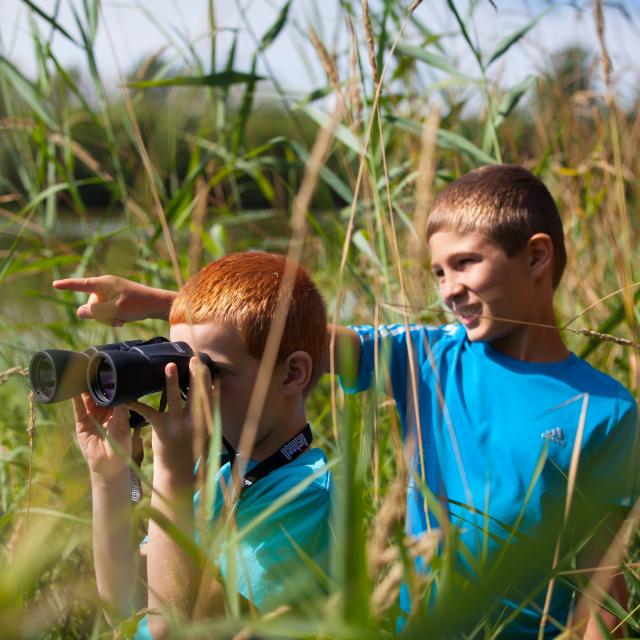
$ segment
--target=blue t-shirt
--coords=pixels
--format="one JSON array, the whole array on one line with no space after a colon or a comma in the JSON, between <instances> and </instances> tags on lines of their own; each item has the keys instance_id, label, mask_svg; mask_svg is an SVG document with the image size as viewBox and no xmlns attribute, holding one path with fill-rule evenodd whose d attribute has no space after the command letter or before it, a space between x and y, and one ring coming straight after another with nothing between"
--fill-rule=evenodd
<instances>
[{"instance_id":1,"label":"blue t-shirt","mask_svg":"<svg viewBox=\"0 0 640 640\"><path fill-rule=\"evenodd\" d=\"M372 385L376 353L388 374L402 426L410 466L406 530L415 537L440 524L421 487L426 486L459 529L460 540L470 552L462 562L473 574L473 558L492 557L517 540L534 539L554 519L561 518L567 496L567 480L574 446L579 453L576 496L587 496L602 504L628 506L636 495L637 460L637 412L635 400L621 384L572 354L562 361L551 363L525 362L506 356L484 342L470 342L462 325L452 324L436 328L410 325L408 334L405 325L354 327L362 341L358 385L346 391L363 391ZM513 637L536 637L540 621L539 600L524 608L509 629ZM560 582L555 589L550 614L560 622L566 621L572 591ZM512 614L517 596L512 600L506 596L499 602L502 617ZM540 564L550 568L552 549L538 550ZM536 575L524 578L518 592L536 585ZM386 390L387 376L378 383ZM549 635L558 628L548 625ZM574 513L580 500L573 502Z\"/></svg>"},{"instance_id":2,"label":"blue t-shirt","mask_svg":"<svg viewBox=\"0 0 640 640\"><path fill-rule=\"evenodd\" d=\"M244 490L233 511L234 533L223 532L221 544L215 546L213 561L219 566L227 590L235 590L254 604L261 611L266 612L280 605L300 605L321 597L326 591L326 577L329 571L329 527L332 485L331 475L323 450L311 447L285 465L277 469ZM215 501L213 507L212 527L229 513L224 508L223 487L230 486L231 470L229 462L221 467L216 477ZM140 622L135 636L136 640L150 640L146 616ZM196 511L201 508L197 492L194 499Z\"/></svg>"}]
</instances>

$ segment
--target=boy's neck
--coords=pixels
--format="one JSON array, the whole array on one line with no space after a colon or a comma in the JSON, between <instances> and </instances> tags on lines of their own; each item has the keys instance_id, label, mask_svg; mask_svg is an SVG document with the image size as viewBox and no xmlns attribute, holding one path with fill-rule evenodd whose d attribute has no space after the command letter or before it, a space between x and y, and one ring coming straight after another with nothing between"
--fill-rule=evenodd
<instances>
[{"instance_id":1,"label":"boy's neck","mask_svg":"<svg viewBox=\"0 0 640 640\"><path fill-rule=\"evenodd\" d=\"M491 346L498 351L508 356L522 361L546 363L558 362L567 358L569 353L562 339L552 307L540 314L534 323L523 326L521 330L510 334L503 338L498 338L490 342Z\"/></svg>"},{"instance_id":2,"label":"boy's neck","mask_svg":"<svg viewBox=\"0 0 640 640\"><path fill-rule=\"evenodd\" d=\"M527 315L519 317L519 322L512 324L511 330L488 342L494 349L512 358L526 362L552 363L561 361L567 358L570 353L563 342L554 311L553 298L555 293L550 278L536 282L529 293L530 302Z\"/></svg>"},{"instance_id":3,"label":"boy's neck","mask_svg":"<svg viewBox=\"0 0 640 640\"><path fill-rule=\"evenodd\" d=\"M280 449L286 443L303 429L307 422L304 410L286 416L282 416L282 421L278 424L273 426L260 440L255 442L251 456L253 460L260 461L266 458Z\"/></svg>"},{"instance_id":4,"label":"boy's neck","mask_svg":"<svg viewBox=\"0 0 640 640\"><path fill-rule=\"evenodd\" d=\"M548 363L557 362L566 359L569 354L568 350L564 344L557 329L547 329L543 332L529 333L525 338L518 343L509 342L498 339L490 342L491 346L498 351L508 356L522 361Z\"/></svg>"}]
</instances>

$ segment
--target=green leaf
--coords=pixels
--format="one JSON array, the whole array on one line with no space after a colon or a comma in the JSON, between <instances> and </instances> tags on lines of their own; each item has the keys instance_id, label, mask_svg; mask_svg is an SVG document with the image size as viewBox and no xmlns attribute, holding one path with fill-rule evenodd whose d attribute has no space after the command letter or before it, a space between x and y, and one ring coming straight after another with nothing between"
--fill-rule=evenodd
<instances>
[{"instance_id":1,"label":"green leaf","mask_svg":"<svg viewBox=\"0 0 640 640\"><path fill-rule=\"evenodd\" d=\"M45 124L48 128L53 129L57 128L54 117L44 106L46 102L36 89L33 84L28 81L9 60L0 55L0 69L9 83L15 90L25 101L33 111Z\"/></svg>"},{"instance_id":2,"label":"green leaf","mask_svg":"<svg viewBox=\"0 0 640 640\"><path fill-rule=\"evenodd\" d=\"M57 185L38 194L36 198L18 213L18 217L24 218L24 222L15 236L11 245L3 259L0 263L0 284L3 282L13 262L21 239L34 213L36 205L51 194L68 187L65 183L64 185Z\"/></svg>"},{"instance_id":3,"label":"green leaf","mask_svg":"<svg viewBox=\"0 0 640 640\"><path fill-rule=\"evenodd\" d=\"M263 37L258 48L258 52L262 52L270 46L280 33L287 20L289 10L292 0L287 0L279 13L275 22L268 30Z\"/></svg>"},{"instance_id":4,"label":"green leaf","mask_svg":"<svg viewBox=\"0 0 640 640\"><path fill-rule=\"evenodd\" d=\"M353 235L352 240L353 245L373 263L377 268L382 269L382 265L373 248L366 237L362 229L358 229Z\"/></svg>"},{"instance_id":5,"label":"green leaf","mask_svg":"<svg viewBox=\"0 0 640 640\"><path fill-rule=\"evenodd\" d=\"M31 10L51 25L56 30L71 42L77 46L81 47L81 44L76 41L53 17L47 14L30 0L22 0L22 2L28 6Z\"/></svg>"},{"instance_id":6,"label":"green leaf","mask_svg":"<svg viewBox=\"0 0 640 640\"><path fill-rule=\"evenodd\" d=\"M438 145L443 148L447 148L461 151L482 164L496 164L496 159L486 153L461 135L448 131L442 129L438 129L436 137Z\"/></svg>"},{"instance_id":7,"label":"green leaf","mask_svg":"<svg viewBox=\"0 0 640 640\"><path fill-rule=\"evenodd\" d=\"M437 143L439 147L461 151L480 164L495 164L496 160L461 135L447 130L438 129L436 135ZM389 123L416 135L422 135L422 125L417 122L387 114L384 119Z\"/></svg>"},{"instance_id":8,"label":"green leaf","mask_svg":"<svg viewBox=\"0 0 640 640\"><path fill-rule=\"evenodd\" d=\"M66 69L62 66L54 55L50 47L47 46L47 54L50 60L54 63L58 75L62 78L69 89L72 93L79 101L91 119L96 125L100 126L95 114L94 110L89 104L84 95L84 92L80 90L78 86Z\"/></svg>"},{"instance_id":9,"label":"green leaf","mask_svg":"<svg viewBox=\"0 0 640 640\"><path fill-rule=\"evenodd\" d=\"M231 148L233 155L236 155L243 141L247 123L252 110L255 92L255 80L251 80L247 84L240 109L233 131ZM251 70L251 75L255 75L257 64L257 54L253 55Z\"/></svg>"},{"instance_id":10,"label":"green leaf","mask_svg":"<svg viewBox=\"0 0 640 640\"><path fill-rule=\"evenodd\" d=\"M7 274L18 273L25 275L28 273L49 273L55 268L62 266L74 264L78 261L76 255L61 255L35 260L30 260L31 256L27 257L22 255L20 260L15 260L13 265L8 269ZM41 295L37 292L26 291L25 295L34 297L38 297L42 299L52 299Z\"/></svg>"},{"instance_id":11,"label":"green leaf","mask_svg":"<svg viewBox=\"0 0 640 640\"><path fill-rule=\"evenodd\" d=\"M456 21L457 22L463 37L469 46L480 67L484 70L479 50L477 49L472 40L467 29L465 22L460 15L453 0L446 0L448 7L453 14Z\"/></svg>"},{"instance_id":12,"label":"green leaf","mask_svg":"<svg viewBox=\"0 0 640 640\"><path fill-rule=\"evenodd\" d=\"M513 110L517 105L523 96L536 82L536 77L532 75L529 75L522 81L510 89L504 96L498 108L498 110L494 120L494 127L497 129Z\"/></svg>"},{"instance_id":13,"label":"green leaf","mask_svg":"<svg viewBox=\"0 0 640 640\"><path fill-rule=\"evenodd\" d=\"M456 66L444 57L438 54L430 52L421 47L402 42L399 42L396 47L396 54L402 54L423 62L433 67L450 74L450 75L461 78L467 81L477 82L475 80L460 72Z\"/></svg>"},{"instance_id":14,"label":"green leaf","mask_svg":"<svg viewBox=\"0 0 640 640\"><path fill-rule=\"evenodd\" d=\"M517 42L529 32L546 13L548 13L551 7L549 7L522 27L499 42L494 50L489 57L486 67L487 67L509 50L509 48Z\"/></svg>"},{"instance_id":15,"label":"green leaf","mask_svg":"<svg viewBox=\"0 0 640 640\"><path fill-rule=\"evenodd\" d=\"M333 93L334 89L330 86L326 86L314 90L305 96L293 105L293 110L301 109L304 106L312 102L314 102L327 96Z\"/></svg>"},{"instance_id":16,"label":"green leaf","mask_svg":"<svg viewBox=\"0 0 640 640\"><path fill-rule=\"evenodd\" d=\"M362 145L355 135L348 128L340 124L335 128L335 137L339 140L346 146L359 155L362 150ZM311 105L304 105L301 110L306 114L321 127L326 126L330 119L329 115L317 108Z\"/></svg>"},{"instance_id":17,"label":"green leaf","mask_svg":"<svg viewBox=\"0 0 640 640\"><path fill-rule=\"evenodd\" d=\"M126 83L129 87L142 89L149 88L172 86L211 86L224 87L232 85L260 81L265 77L254 74L235 71L232 70L223 72L210 74L201 76L177 76L172 78L153 80L145 80Z\"/></svg>"},{"instance_id":18,"label":"green leaf","mask_svg":"<svg viewBox=\"0 0 640 640\"><path fill-rule=\"evenodd\" d=\"M346 202L350 203L353 199L353 193L347 184L334 172L324 163L319 172L321 179L339 196ZM289 145L302 161L306 164L310 158L310 153L304 147L293 141L288 141Z\"/></svg>"}]
</instances>

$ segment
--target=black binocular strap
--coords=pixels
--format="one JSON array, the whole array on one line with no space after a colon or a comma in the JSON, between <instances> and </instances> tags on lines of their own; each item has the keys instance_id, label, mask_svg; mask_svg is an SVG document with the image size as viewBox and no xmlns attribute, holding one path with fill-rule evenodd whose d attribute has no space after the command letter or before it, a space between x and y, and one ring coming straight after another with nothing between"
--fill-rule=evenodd
<instances>
[{"instance_id":1,"label":"black binocular strap","mask_svg":"<svg viewBox=\"0 0 640 640\"><path fill-rule=\"evenodd\" d=\"M240 486L241 490L251 486L277 469L287 464L297 457L309 448L313 440L311 429L309 424L307 423L302 430L285 443L275 452L251 468L240 480ZM223 437L223 443L229 454L229 460L232 470L236 459L237 453L231 445Z\"/></svg>"},{"instance_id":2,"label":"black binocular strap","mask_svg":"<svg viewBox=\"0 0 640 640\"><path fill-rule=\"evenodd\" d=\"M240 490L251 486L277 469L285 465L297 457L310 447L313 440L310 424L306 423L302 430L285 443L275 452L250 469L245 476L240 479ZM222 442L227 453L221 455L221 466L229 462L232 470L238 453L229 442L222 435ZM167 404L166 390L162 392L159 410L163 412ZM181 390L184 399L186 395L186 390Z\"/></svg>"}]
</instances>

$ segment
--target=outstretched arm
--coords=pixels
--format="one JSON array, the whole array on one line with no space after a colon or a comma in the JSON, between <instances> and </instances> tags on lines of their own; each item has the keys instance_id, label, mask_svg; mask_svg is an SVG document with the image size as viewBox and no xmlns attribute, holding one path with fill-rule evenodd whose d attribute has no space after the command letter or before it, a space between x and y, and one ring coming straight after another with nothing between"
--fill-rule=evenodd
<instances>
[{"instance_id":1,"label":"outstretched arm","mask_svg":"<svg viewBox=\"0 0 640 640\"><path fill-rule=\"evenodd\" d=\"M84 319L93 319L112 326L121 326L126 322L151 318L167 319L175 296L176 292L151 287L120 277L110 275L82 278L72 278L54 281L53 286L57 289L88 293L89 297L86 303L77 308L78 317Z\"/></svg>"},{"instance_id":2,"label":"outstretched arm","mask_svg":"<svg viewBox=\"0 0 640 640\"><path fill-rule=\"evenodd\" d=\"M84 319L93 319L112 326L122 326L125 322L152 318L167 319L177 292L150 287L116 276L107 275L87 278L72 278L54 281L53 286L59 290L70 290L90 294L87 302L76 309L78 317ZM360 352L360 343L357 333L353 330L343 326L327 325L328 353L332 354L326 363L326 372L332 372L340 376L349 387L358 380Z\"/></svg>"}]
</instances>

